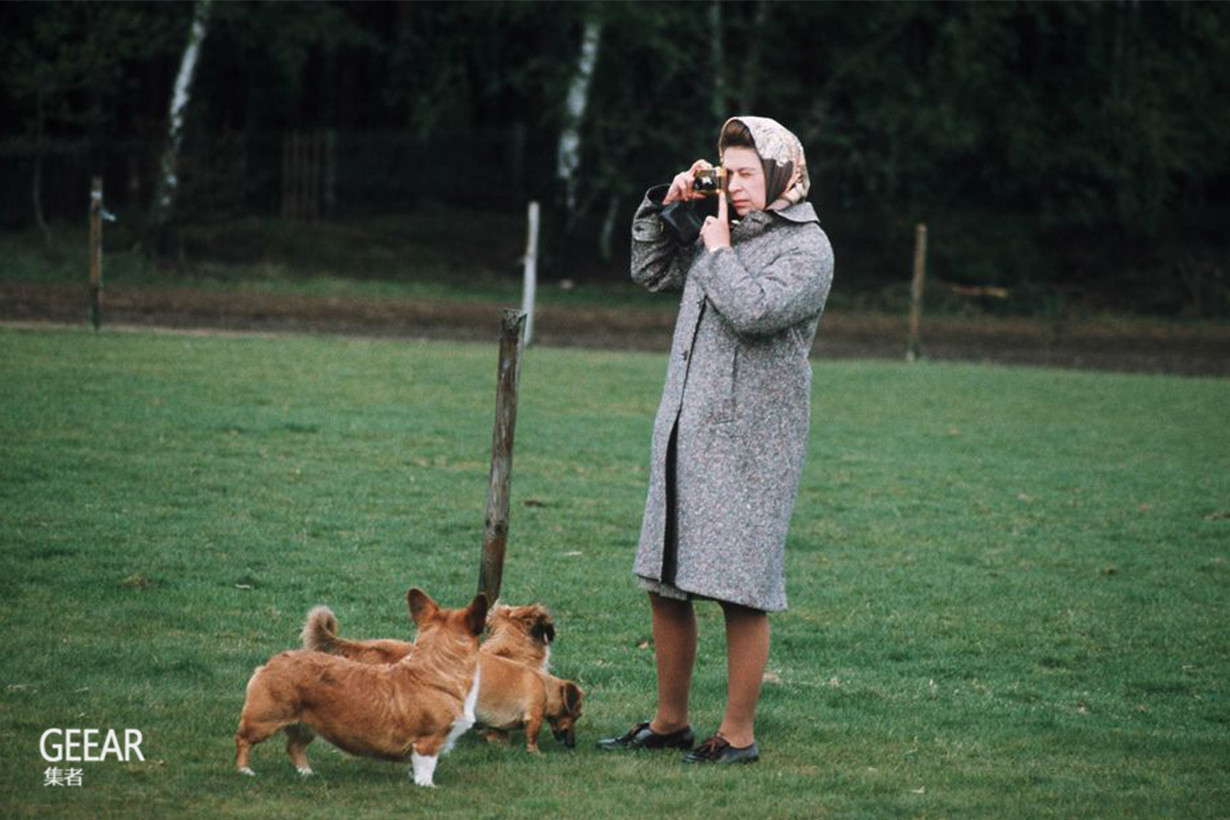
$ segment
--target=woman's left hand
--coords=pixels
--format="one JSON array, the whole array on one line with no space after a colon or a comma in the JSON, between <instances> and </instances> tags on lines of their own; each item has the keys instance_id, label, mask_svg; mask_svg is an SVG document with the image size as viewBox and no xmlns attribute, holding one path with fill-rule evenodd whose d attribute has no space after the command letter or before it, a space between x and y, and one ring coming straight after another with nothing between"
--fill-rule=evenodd
<instances>
[{"instance_id":1,"label":"woman's left hand","mask_svg":"<svg viewBox=\"0 0 1230 820\"><path fill-rule=\"evenodd\" d=\"M727 199L725 191L720 191L718 195L718 213L717 217L710 216L705 219L701 229L701 236L708 251L712 252L720 248L727 248L731 247Z\"/></svg>"}]
</instances>

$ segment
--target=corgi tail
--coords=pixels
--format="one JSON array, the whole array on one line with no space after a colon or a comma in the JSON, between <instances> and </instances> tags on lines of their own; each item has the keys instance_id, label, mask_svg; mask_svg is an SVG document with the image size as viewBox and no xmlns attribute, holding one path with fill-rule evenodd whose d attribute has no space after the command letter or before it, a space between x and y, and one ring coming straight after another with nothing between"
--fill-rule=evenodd
<instances>
[{"instance_id":1,"label":"corgi tail","mask_svg":"<svg viewBox=\"0 0 1230 820\"><path fill-rule=\"evenodd\" d=\"M328 607L323 605L313 608L308 614L301 635L302 645L304 649L313 651L336 654L339 642L336 636L339 628L337 619Z\"/></svg>"}]
</instances>

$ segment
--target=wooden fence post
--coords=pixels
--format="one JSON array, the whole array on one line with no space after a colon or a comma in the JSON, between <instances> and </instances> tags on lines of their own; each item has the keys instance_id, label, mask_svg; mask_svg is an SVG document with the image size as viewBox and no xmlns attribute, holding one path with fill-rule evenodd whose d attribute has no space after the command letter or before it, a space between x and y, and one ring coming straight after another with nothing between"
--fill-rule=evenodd
<instances>
[{"instance_id":1,"label":"wooden fence post","mask_svg":"<svg viewBox=\"0 0 1230 820\"><path fill-rule=\"evenodd\" d=\"M485 526L479 576L478 591L485 594L490 605L499 597L508 532L512 455L516 416L520 361L524 345L525 312L510 309L503 312L501 332L495 420L493 429L490 480L486 502Z\"/></svg>"},{"instance_id":2,"label":"wooden fence post","mask_svg":"<svg viewBox=\"0 0 1230 820\"><path fill-rule=\"evenodd\" d=\"M90 226L90 268L89 315L91 323L96 331L100 328L101 322L102 258L103 183L102 177L92 177L89 212Z\"/></svg>"},{"instance_id":3,"label":"wooden fence post","mask_svg":"<svg viewBox=\"0 0 1230 820\"><path fill-rule=\"evenodd\" d=\"M909 334L906 358L908 362L915 362L921 355L919 338L922 300L924 291L927 247L927 226L921 223L916 226L913 274L911 290L911 304L909 318Z\"/></svg>"}]
</instances>

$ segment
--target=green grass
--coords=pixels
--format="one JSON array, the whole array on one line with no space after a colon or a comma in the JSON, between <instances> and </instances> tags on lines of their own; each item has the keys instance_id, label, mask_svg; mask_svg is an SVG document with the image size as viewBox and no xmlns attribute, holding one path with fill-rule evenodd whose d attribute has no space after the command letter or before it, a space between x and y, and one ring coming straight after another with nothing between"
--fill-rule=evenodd
<instances>
[{"instance_id":1,"label":"green grass","mask_svg":"<svg viewBox=\"0 0 1230 820\"><path fill-rule=\"evenodd\" d=\"M404 590L418 584L450 606L466 600L476 585L496 367L494 347L310 337L272 338L0 330L0 585L4 647L0 660L0 816L470 817L1225 817L1230 811L1230 620L1230 382L959 365L817 362L810 455L788 548L789 611L773 617L774 641L758 725L763 762L737 771L686 770L670 755L602 756L592 742L650 714L654 691L647 606L629 573L645 486L650 427L665 369L664 356L532 349L523 365L505 599L549 603L558 618L555 670L588 690L579 746L569 754L544 734L540 758L466 737L436 771L437 790L415 789L402 765L350 758L318 742L310 752L320 777L301 782L276 739L255 749L255 781L233 773L233 733L250 669L294 643L306 609L327 602L349 636L409 636ZM140 728L146 763L84 763L81 788L45 788L38 737L49 727ZM721 620L715 606L700 606L701 648L693 698L696 729L709 732L720 720L725 676Z\"/></svg>"}]
</instances>

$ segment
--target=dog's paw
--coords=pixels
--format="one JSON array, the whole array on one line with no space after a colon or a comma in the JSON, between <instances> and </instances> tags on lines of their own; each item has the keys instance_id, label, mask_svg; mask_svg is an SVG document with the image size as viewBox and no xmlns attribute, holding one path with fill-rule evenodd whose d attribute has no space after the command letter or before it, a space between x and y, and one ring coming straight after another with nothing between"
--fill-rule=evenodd
<instances>
[{"instance_id":1,"label":"dog's paw","mask_svg":"<svg viewBox=\"0 0 1230 820\"><path fill-rule=\"evenodd\" d=\"M412 753L412 773L415 784L421 787L434 788L433 775L438 760L437 756L421 756L416 753Z\"/></svg>"},{"instance_id":2,"label":"dog's paw","mask_svg":"<svg viewBox=\"0 0 1230 820\"><path fill-rule=\"evenodd\" d=\"M309 766L305 766L296 769L301 777L306 778L314 776L315 774L314 770Z\"/></svg>"},{"instance_id":3,"label":"dog's paw","mask_svg":"<svg viewBox=\"0 0 1230 820\"><path fill-rule=\"evenodd\" d=\"M238 769L238 773L245 776L252 777L256 776L255 772L249 767L243 767Z\"/></svg>"}]
</instances>

